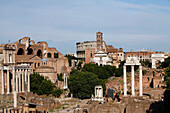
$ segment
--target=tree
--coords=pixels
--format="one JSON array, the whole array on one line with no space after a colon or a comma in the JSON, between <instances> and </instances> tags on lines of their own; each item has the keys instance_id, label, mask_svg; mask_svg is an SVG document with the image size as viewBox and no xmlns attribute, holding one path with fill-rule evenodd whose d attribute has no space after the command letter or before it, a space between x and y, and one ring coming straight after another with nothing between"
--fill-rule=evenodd
<instances>
[{"instance_id":1,"label":"tree","mask_svg":"<svg viewBox=\"0 0 170 113\"><path fill-rule=\"evenodd\" d=\"M35 73L34 73L32 74L31 75L31 86L30 88L33 93L37 93L39 95L43 95L43 94L47 95L52 94L55 96L57 95L57 97L59 93L60 95L62 91L58 88L56 88L56 87L50 80L44 79L44 77L39 74ZM58 94L55 94L56 93Z\"/></svg>"},{"instance_id":2,"label":"tree","mask_svg":"<svg viewBox=\"0 0 170 113\"><path fill-rule=\"evenodd\" d=\"M165 68L170 66L170 58L169 56L166 60L165 58L165 61L161 63L160 67L158 68Z\"/></svg>"},{"instance_id":3,"label":"tree","mask_svg":"<svg viewBox=\"0 0 170 113\"><path fill-rule=\"evenodd\" d=\"M121 67L117 69L116 68L115 76L118 77L123 76L123 68Z\"/></svg>"},{"instance_id":4,"label":"tree","mask_svg":"<svg viewBox=\"0 0 170 113\"><path fill-rule=\"evenodd\" d=\"M102 66L97 66L99 65L88 63L90 64L85 64L82 70L82 71L86 72L85 71L94 73L94 74L98 75L98 78L101 79L106 79L115 75L116 69L116 68L117 67L108 65Z\"/></svg>"},{"instance_id":5,"label":"tree","mask_svg":"<svg viewBox=\"0 0 170 113\"><path fill-rule=\"evenodd\" d=\"M93 73L87 72L78 71L70 75L69 80L69 84L70 92L73 93L74 97L77 97L82 99L89 98L90 98L93 93L94 95L94 89L96 85L102 85L102 83L99 79L98 76Z\"/></svg>"}]
</instances>

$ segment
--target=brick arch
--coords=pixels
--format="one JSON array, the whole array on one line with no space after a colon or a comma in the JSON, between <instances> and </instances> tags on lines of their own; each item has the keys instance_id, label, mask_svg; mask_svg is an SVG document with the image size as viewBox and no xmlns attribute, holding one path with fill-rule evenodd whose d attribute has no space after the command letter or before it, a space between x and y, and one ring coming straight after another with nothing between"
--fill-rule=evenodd
<instances>
[{"instance_id":1,"label":"brick arch","mask_svg":"<svg viewBox=\"0 0 170 113\"><path fill-rule=\"evenodd\" d=\"M42 58L42 54L43 54L41 49L38 49L37 53L37 57L38 55L41 59Z\"/></svg>"},{"instance_id":2,"label":"brick arch","mask_svg":"<svg viewBox=\"0 0 170 113\"><path fill-rule=\"evenodd\" d=\"M31 55L34 54L34 50L32 48L28 48L27 52L28 50L27 55Z\"/></svg>"},{"instance_id":3,"label":"brick arch","mask_svg":"<svg viewBox=\"0 0 170 113\"><path fill-rule=\"evenodd\" d=\"M23 48L19 48L17 52L17 55L24 55L25 53Z\"/></svg>"}]
</instances>

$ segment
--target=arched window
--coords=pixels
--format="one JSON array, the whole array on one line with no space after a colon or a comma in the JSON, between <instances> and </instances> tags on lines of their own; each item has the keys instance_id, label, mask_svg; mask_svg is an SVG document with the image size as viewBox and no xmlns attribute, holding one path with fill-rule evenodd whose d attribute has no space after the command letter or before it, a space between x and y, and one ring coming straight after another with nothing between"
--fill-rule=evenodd
<instances>
[{"instance_id":1,"label":"arched window","mask_svg":"<svg viewBox=\"0 0 170 113\"><path fill-rule=\"evenodd\" d=\"M34 65L36 69L36 62Z\"/></svg>"},{"instance_id":2,"label":"arched window","mask_svg":"<svg viewBox=\"0 0 170 113\"><path fill-rule=\"evenodd\" d=\"M38 55L41 59L42 57L42 51L40 50L37 51L37 57Z\"/></svg>"},{"instance_id":3,"label":"arched window","mask_svg":"<svg viewBox=\"0 0 170 113\"><path fill-rule=\"evenodd\" d=\"M17 55L24 55L24 50L21 48L20 48L17 53Z\"/></svg>"},{"instance_id":4,"label":"arched window","mask_svg":"<svg viewBox=\"0 0 170 113\"><path fill-rule=\"evenodd\" d=\"M58 53L54 53L54 58L58 58Z\"/></svg>"},{"instance_id":5,"label":"arched window","mask_svg":"<svg viewBox=\"0 0 170 113\"><path fill-rule=\"evenodd\" d=\"M29 55L33 54L33 50L34 49L30 48L28 50L28 55Z\"/></svg>"},{"instance_id":6,"label":"arched window","mask_svg":"<svg viewBox=\"0 0 170 113\"><path fill-rule=\"evenodd\" d=\"M38 68L40 65L40 63L38 63Z\"/></svg>"},{"instance_id":7,"label":"arched window","mask_svg":"<svg viewBox=\"0 0 170 113\"><path fill-rule=\"evenodd\" d=\"M51 58L51 53L48 53L47 56L49 58Z\"/></svg>"}]
</instances>

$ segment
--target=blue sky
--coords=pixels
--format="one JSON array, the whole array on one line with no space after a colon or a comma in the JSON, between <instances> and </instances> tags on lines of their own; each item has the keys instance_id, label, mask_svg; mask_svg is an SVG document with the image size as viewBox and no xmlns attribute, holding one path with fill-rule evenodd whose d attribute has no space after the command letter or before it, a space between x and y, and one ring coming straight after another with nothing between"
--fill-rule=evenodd
<instances>
[{"instance_id":1,"label":"blue sky","mask_svg":"<svg viewBox=\"0 0 170 113\"><path fill-rule=\"evenodd\" d=\"M104 33L104 39L107 44L111 44L117 48L121 47L124 48L124 51L129 51L132 49L135 51L143 49L150 49L154 51L163 51L170 52L170 0L0 0L0 43L7 43L9 39L11 43L14 42L21 38L25 36L29 36L32 40L39 41L47 41L50 47L56 47L61 53L65 54L69 52L76 52L76 42L82 42L88 40L95 40L95 33L99 31L99 30Z\"/></svg>"}]
</instances>

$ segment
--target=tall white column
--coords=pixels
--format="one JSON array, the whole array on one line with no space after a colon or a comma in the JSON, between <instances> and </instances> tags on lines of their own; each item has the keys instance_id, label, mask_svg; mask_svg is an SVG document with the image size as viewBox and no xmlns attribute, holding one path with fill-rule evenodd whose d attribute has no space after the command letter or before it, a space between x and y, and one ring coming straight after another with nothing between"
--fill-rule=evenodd
<instances>
[{"instance_id":1,"label":"tall white column","mask_svg":"<svg viewBox=\"0 0 170 113\"><path fill-rule=\"evenodd\" d=\"M139 69L139 96L143 96L143 90L142 87L143 89L142 84L142 66L140 64Z\"/></svg>"},{"instance_id":2,"label":"tall white column","mask_svg":"<svg viewBox=\"0 0 170 113\"><path fill-rule=\"evenodd\" d=\"M66 88L68 88L67 83L67 75L66 78Z\"/></svg>"},{"instance_id":3,"label":"tall white column","mask_svg":"<svg viewBox=\"0 0 170 113\"><path fill-rule=\"evenodd\" d=\"M19 89L18 84L18 80L19 72L17 68L16 75L16 91L18 94L18 87Z\"/></svg>"},{"instance_id":4,"label":"tall white column","mask_svg":"<svg viewBox=\"0 0 170 113\"><path fill-rule=\"evenodd\" d=\"M17 108L17 93L18 92L14 91L14 108Z\"/></svg>"},{"instance_id":5,"label":"tall white column","mask_svg":"<svg viewBox=\"0 0 170 113\"><path fill-rule=\"evenodd\" d=\"M65 81L66 83L65 76L65 72L64 75L64 90L65 88Z\"/></svg>"},{"instance_id":6,"label":"tall white column","mask_svg":"<svg viewBox=\"0 0 170 113\"><path fill-rule=\"evenodd\" d=\"M2 82L2 89L1 94L4 94L4 70L2 68L1 72L2 78L1 77L2 81L1 84Z\"/></svg>"},{"instance_id":7,"label":"tall white column","mask_svg":"<svg viewBox=\"0 0 170 113\"><path fill-rule=\"evenodd\" d=\"M30 73L28 69L28 92L30 92Z\"/></svg>"},{"instance_id":8,"label":"tall white column","mask_svg":"<svg viewBox=\"0 0 170 113\"><path fill-rule=\"evenodd\" d=\"M10 86L9 81L9 70L7 70L7 94L11 93L10 92L10 87L9 84Z\"/></svg>"},{"instance_id":9,"label":"tall white column","mask_svg":"<svg viewBox=\"0 0 170 113\"><path fill-rule=\"evenodd\" d=\"M25 71L25 81L27 84L27 68Z\"/></svg>"},{"instance_id":10,"label":"tall white column","mask_svg":"<svg viewBox=\"0 0 170 113\"><path fill-rule=\"evenodd\" d=\"M135 92L134 87L135 84L133 83L135 82L134 79L134 65L132 65L131 68L131 84L132 96L135 96Z\"/></svg>"},{"instance_id":11,"label":"tall white column","mask_svg":"<svg viewBox=\"0 0 170 113\"><path fill-rule=\"evenodd\" d=\"M21 92L21 68L19 71L19 92Z\"/></svg>"},{"instance_id":12,"label":"tall white column","mask_svg":"<svg viewBox=\"0 0 170 113\"><path fill-rule=\"evenodd\" d=\"M124 74L123 72L124 76L123 75L124 78L124 96L127 96L127 85L126 72L126 66L124 64L123 69Z\"/></svg>"},{"instance_id":13,"label":"tall white column","mask_svg":"<svg viewBox=\"0 0 170 113\"><path fill-rule=\"evenodd\" d=\"M15 67L13 67L13 94L15 90Z\"/></svg>"},{"instance_id":14,"label":"tall white column","mask_svg":"<svg viewBox=\"0 0 170 113\"><path fill-rule=\"evenodd\" d=\"M24 75L25 77L24 73L24 70L22 70L22 92L26 91L25 90L25 83L24 80L25 82Z\"/></svg>"}]
</instances>

